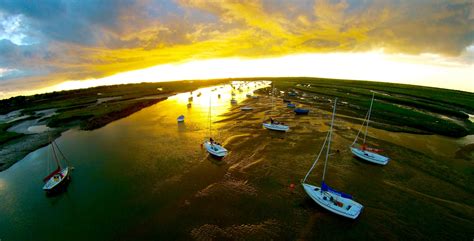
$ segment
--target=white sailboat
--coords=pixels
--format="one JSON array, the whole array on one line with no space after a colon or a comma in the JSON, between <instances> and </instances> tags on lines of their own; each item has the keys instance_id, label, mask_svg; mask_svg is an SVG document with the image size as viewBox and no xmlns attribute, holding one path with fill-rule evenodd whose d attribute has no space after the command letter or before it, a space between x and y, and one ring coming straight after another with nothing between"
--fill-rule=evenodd
<instances>
[{"instance_id":1,"label":"white sailboat","mask_svg":"<svg viewBox=\"0 0 474 241\"><path fill-rule=\"evenodd\" d=\"M209 117L209 140L206 140L203 144L207 152L213 156L218 158L222 158L226 156L228 152L223 146L214 140L213 141L212 135L212 131L211 106L211 94L210 96L209 105L209 109L208 113Z\"/></svg>"},{"instance_id":2,"label":"white sailboat","mask_svg":"<svg viewBox=\"0 0 474 241\"><path fill-rule=\"evenodd\" d=\"M286 132L289 131L289 126L275 120L274 120L271 116L269 121L263 123L263 127L269 130ZM274 87L272 82L272 98L271 96L272 104L272 111L274 108Z\"/></svg>"},{"instance_id":3,"label":"white sailboat","mask_svg":"<svg viewBox=\"0 0 474 241\"><path fill-rule=\"evenodd\" d=\"M371 112L373 104L374 98L374 92L373 94L369 110L368 111L364 120L354 141L350 147L352 153L356 156L366 161L377 164L381 165L385 165L389 162L389 158L384 156L377 153L377 152L381 151L379 149L371 148L367 147L366 142L366 140L367 132L370 120ZM356 143L361 132L364 127L365 125L365 131L362 145L356 145Z\"/></svg>"},{"instance_id":4,"label":"white sailboat","mask_svg":"<svg viewBox=\"0 0 474 241\"><path fill-rule=\"evenodd\" d=\"M52 141L51 146L53 158L57 167L56 169L49 173L50 174L43 179L45 183L43 187L43 190L47 192L51 192L55 191L61 187L66 181L70 179L70 170L68 165L64 168L61 167L60 160L58 157L58 153L56 152L57 150L62 157L66 162L68 161L57 145L54 141Z\"/></svg>"},{"instance_id":5,"label":"white sailboat","mask_svg":"<svg viewBox=\"0 0 474 241\"><path fill-rule=\"evenodd\" d=\"M334 104L331 125L330 129L327 135L323 145L316 159L303 180L302 185L306 193L319 205L327 210L339 215L349 218L353 219L357 218L363 209L363 205L360 204L352 199L352 196L341 192L331 188L325 183L325 177L330 148L334 118L335 115L337 98L336 99ZM321 187L320 187L306 183L308 177L316 165L323 151L326 146L327 143L326 155L323 172Z\"/></svg>"}]
</instances>

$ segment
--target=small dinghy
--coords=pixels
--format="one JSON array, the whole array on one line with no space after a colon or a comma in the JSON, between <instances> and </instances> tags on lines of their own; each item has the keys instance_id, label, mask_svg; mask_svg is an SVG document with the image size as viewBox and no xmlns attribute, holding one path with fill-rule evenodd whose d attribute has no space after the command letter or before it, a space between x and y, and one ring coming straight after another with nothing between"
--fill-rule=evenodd
<instances>
[{"instance_id":1,"label":"small dinghy","mask_svg":"<svg viewBox=\"0 0 474 241\"><path fill-rule=\"evenodd\" d=\"M190 104L189 102L187 105L187 108L191 108L192 106L191 102Z\"/></svg>"},{"instance_id":2,"label":"small dinghy","mask_svg":"<svg viewBox=\"0 0 474 241\"><path fill-rule=\"evenodd\" d=\"M252 98L252 95L248 93L249 94L246 94L247 99L248 98Z\"/></svg>"},{"instance_id":3,"label":"small dinghy","mask_svg":"<svg viewBox=\"0 0 474 241\"><path fill-rule=\"evenodd\" d=\"M221 95L219 93L218 96L219 100L221 97Z\"/></svg>"},{"instance_id":4,"label":"small dinghy","mask_svg":"<svg viewBox=\"0 0 474 241\"><path fill-rule=\"evenodd\" d=\"M307 115L309 113L309 109L297 108L294 110L295 114L300 115Z\"/></svg>"},{"instance_id":5,"label":"small dinghy","mask_svg":"<svg viewBox=\"0 0 474 241\"><path fill-rule=\"evenodd\" d=\"M237 104L237 102L233 97L230 102L232 104Z\"/></svg>"},{"instance_id":6,"label":"small dinghy","mask_svg":"<svg viewBox=\"0 0 474 241\"><path fill-rule=\"evenodd\" d=\"M200 91L197 95L197 97L200 97L202 94Z\"/></svg>"},{"instance_id":7,"label":"small dinghy","mask_svg":"<svg viewBox=\"0 0 474 241\"><path fill-rule=\"evenodd\" d=\"M177 122L184 122L185 117L183 116L185 115L181 115L177 118Z\"/></svg>"},{"instance_id":8,"label":"small dinghy","mask_svg":"<svg viewBox=\"0 0 474 241\"><path fill-rule=\"evenodd\" d=\"M289 126L282 124L263 123L263 127L266 129L276 131L286 132L289 131Z\"/></svg>"},{"instance_id":9,"label":"small dinghy","mask_svg":"<svg viewBox=\"0 0 474 241\"><path fill-rule=\"evenodd\" d=\"M292 103L288 103L287 106L289 108L295 108L296 106L296 105Z\"/></svg>"},{"instance_id":10,"label":"small dinghy","mask_svg":"<svg viewBox=\"0 0 474 241\"><path fill-rule=\"evenodd\" d=\"M347 218L356 219L360 214L364 206L358 203L359 202L354 201L352 196L336 190L328 186L324 181L326 172L328 159L330 151L330 147L336 107L337 97L333 108L333 112L332 119L330 129L328 133L321 149L316 159L303 180L302 181L302 185L305 191L312 200L325 209L331 212ZM321 187L320 187L306 183L306 181L312 171L315 167L322 153L326 146L327 143L325 162L324 165Z\"/></svg>"},{"instance_id":11,"label":"small dinghy","mask_svg":"<svg viewBox=\"0 0 474 241\"><path fill-rule=\"evenodd\" d=\"M191 96L188 98L188 102L192 102L193 100L193 96Z\"/></svg>"},{"instance_id":12,"label":"small dinghy","mask_svg":"<svg viewBox=\"0 0 474 241\"><path fill-rule=\"evenodd\" d=\"M290 92L289 91L288 96L293 97L297 96L298 95L294 92Z\"/></svg>"},{"instance_id":13,"label":"small dinghy","mask_svg":"<svg viewBox=\"0 0 474 241\"><path fill-rule=\"evenodd\" d=\"M265 129L276 131L280 131L285 132L289 131L289 126L275 120L272 119L274 118L270 118L270 121L262 124Z\"/></svg>"},{"instance_id":14,"label":"small dinghy","mask_svg":"<svg viewBox=\"0 0 474 241\"><path fill-rule=\"evenodd\" d=\"M231 96L235 96L236 95L233 91L231 94Z\"/></svg>"},{"instance_id":15,"label":"small dinghy","mask_svg":"<svg viewBox=\"0 0 474 241\"><path fill-rule=\"evenodd\" d=\"M42 180L45 182L44 187L43 185L43 190L48 193L50 193L58 191L70 178L70 171L68 165L64 168L62 168L60 164L60 160L58 156L59 153L66 162L68 161L57 145L53 140L51 143L51 148L53 156L55 163L58 167Z\"/></svg>"},{"instance_id":16,"label":"small dinghy","mask_svg":"<svg viewBox=\"0 0 474 241\"><path fill-rule=\"evenodd\" d=\"M246 107L241 107L241 110L244 111L249 111L253 110L253 108L249 106L244 106Z\"/></svg>"},{"instance_id":17,"label":"small dinghy","mask_svg":"<svg viewBox=\"0 0 474 241\"><path fill-rule=\"evenodd\" d=\"M366 161L377 164L381 165L385 165L389 162L390 158L384 156L376 153L382 151L374 148L367 147L366 142L367 131L369 125L374 98L374 92L373 94L370 106L365 118L354 141L350 147L351 152L357 157ZM365 131L362 145L356 145L359 136L361 132L365 126Z\"/></svg>"}]
</instances>

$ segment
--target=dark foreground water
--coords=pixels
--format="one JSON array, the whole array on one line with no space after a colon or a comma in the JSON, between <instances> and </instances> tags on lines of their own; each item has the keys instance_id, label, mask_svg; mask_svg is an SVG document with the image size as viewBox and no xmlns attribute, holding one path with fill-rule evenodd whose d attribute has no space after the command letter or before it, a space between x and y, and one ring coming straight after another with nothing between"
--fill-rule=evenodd
<instances>
[{"instance_id":1,"label":"dark foreground water","mask_svg":"<svg viewBox=\"0 0 474 241\"><path fill-rule=\"evenodd\" d=\"M0 173L0 240L193 240L459 240L472 240L474 231L473 161L454 159L454 152L461 146L474 141L472 137L453 139L437 136L419 136L372 129L369 134L377 139L368 140L381 146L394 160L384 167L371 165L353 158L347 150L359 126L337 120L334 135L334 150L340 150L331 156L326 181L336 188L351 193L365 208L358 220L353 221L338 217L322 209L309 199L298 184L310 166L322 143L328 129L329 113L312 108L311 116L296 117L278 101L277 108L279 115L293 128L288 134L274 133L262 129L261 124L268 114L271 103L269 98L245 99L249 89L241 92L236 91L238 100L254 107L255 111L241 112L238 106L230 106L230 87L208 88L194 92L193 108L186 108L189 93L181 94L94 131L70 130L56 141L75 168L67 192L48 198L42 191L42 179L47 173L47 163L50 153L47 147L33 152L9 169ZM212 95L213 135L231 152L223 161L211 159L199 145L208 135L208 115L209 94ZM309 181L319 183L322 167L321 161ZM181 114L186 116L185 124L177 124L175 118ZM204 93L200 98L195 97L198 92ZM217 99L217 93L221 93L223 98ZM297 184L293 190L290 184Z\"/></svg>"}]
</instances>

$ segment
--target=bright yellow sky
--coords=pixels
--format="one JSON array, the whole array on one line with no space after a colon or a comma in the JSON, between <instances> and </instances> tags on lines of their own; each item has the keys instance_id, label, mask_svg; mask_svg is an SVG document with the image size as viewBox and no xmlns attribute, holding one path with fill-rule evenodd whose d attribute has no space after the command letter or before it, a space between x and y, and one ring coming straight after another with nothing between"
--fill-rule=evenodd
<instances>
[{"instance_id":1,"label":"bright yellow sky","mask_svg":"<svg viewBox=\"0 0 474 241\"><path fill-rule=\"evenodd\" d=\"M428 55L414 56L398 54L385 54L381 50L365 53L300 54L273 58L250 59L230 58L191 61L178 64L168 64L122 73L99 79L77 80L72 80L38 91L51 91L93 87L93 86L129 83L152 82L180 80L222 78L255 77L255 76L270 77L302 76L349 79L370 80L440 87L450 89L459 89L474 92L474 65L456 64L444 62L442 57L434 55Z\"/></svg>"}]
</instances>

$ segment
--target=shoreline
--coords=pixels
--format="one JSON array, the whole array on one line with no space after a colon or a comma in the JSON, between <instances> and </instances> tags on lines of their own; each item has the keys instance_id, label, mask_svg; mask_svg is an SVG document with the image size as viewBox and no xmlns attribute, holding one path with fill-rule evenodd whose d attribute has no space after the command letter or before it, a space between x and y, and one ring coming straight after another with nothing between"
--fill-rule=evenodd
<instances>
[{"instance_id":1,"label":"shoreline","mask_svg":"<svg viewBox=\"0 0 474 241\"><path fill-rule=\"evenodd\" d=\"M79 127L80 130L91 131L105 126L108 124L131 115L143 109L167 99L167 97L163 97L155 100L147 101L145 103L141 102L137 105L132 106L123 110L89 120L84 120L80 123L76 123L72 125L67 125L63 127L58 127L51 130L40 133L23 135L13 140L0 145L0 172L6 170L17 162L21 160L30 153L50 144L51 139L54 140L62 135L62 133L71 129Z\"/></svg>"},{"instance_id":2,"label":"shoreline","mask_svg":"<svg viewBox=\"0 0 474 241\"><path fill-rule=\"evenodd\" d=\"M65 93L56 93L61 99L56 98L51 94L39 95L44 98L46 103L35 106L30 106L24 109L20 107L13 111L17 111L21 113L19 117L26 116L25 118L14 120L10 122L0 123L0 136L6 141L0 142L0 172L6 170L17 162L21 160L30 153L48 145L51 139L55 139L61 136L62 133L73 128L79 128L80 130L91 131L105 126L108 124L131 115L143 109L167 99L167 98L176 94L194 91L200 88L223 84L228 84L230 80L215 80L202 82L186 81L182 81L188 85L182 86L178 86L183 82L177 83L170 82L156 83L144 83L140 84L98 87L90 89L66 91ZM50 129L45 132L25 134L7 131L7 129L30 119L35 119L39 123L45 124ZM48 116L32 115L32 113L53 108L59 109L56 114ZM107 101L95 101L98 100L103 100L108 97ZM119 96L122 98L113 98L113 96ZM104 92L108 90L108 94Z\"/></svg>"}]
</instances>

